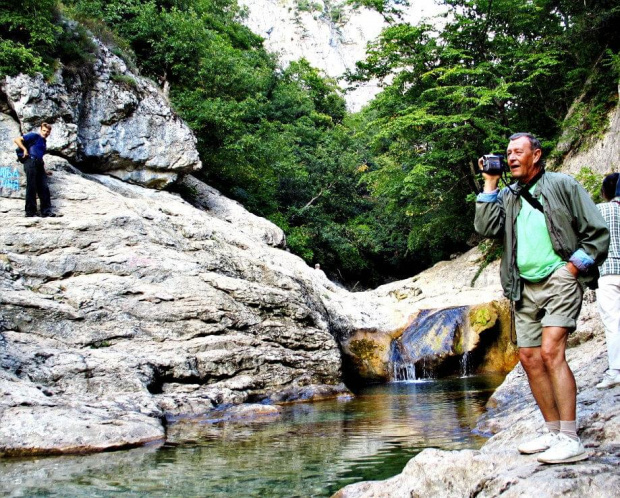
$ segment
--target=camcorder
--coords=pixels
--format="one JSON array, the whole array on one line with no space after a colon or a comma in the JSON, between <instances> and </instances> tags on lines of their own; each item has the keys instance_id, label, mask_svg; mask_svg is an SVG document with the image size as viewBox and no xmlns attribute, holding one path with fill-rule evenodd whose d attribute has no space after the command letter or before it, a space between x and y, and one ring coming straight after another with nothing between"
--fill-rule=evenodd
<instances>
[{"instance_id":1,"label":"camcorder","mask_svg":"<svg viewBox=\"0 0 620 498\"><path fill-rule=\"evenodd\" d=\"M503 172L508 171L503 155L496 155L491 154L482 156L482 172L493 175L501 175Z\"/></svg>"}]
</instances>

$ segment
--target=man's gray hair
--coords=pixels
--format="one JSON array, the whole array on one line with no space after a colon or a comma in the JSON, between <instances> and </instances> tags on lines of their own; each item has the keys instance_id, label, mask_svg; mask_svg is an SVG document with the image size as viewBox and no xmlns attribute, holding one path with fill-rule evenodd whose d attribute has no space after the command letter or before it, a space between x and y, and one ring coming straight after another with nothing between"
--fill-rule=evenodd
<instances>
[{"instance_id":1,"label":"man's gray hair","mask_svg":"<svg viewBox=\"0 0 620 498\"><path fill-rule=\"evenodd\" d=\"M509 137L509 140L512 141L523 137L527 137L530 143L532 151L539 149L541 150L541 157L538 162L544 169L545 165L545 161L542 156L543 150L540 140L530 133L524 132L520 132L514 134Z\"/></svg>"}]
</instances>

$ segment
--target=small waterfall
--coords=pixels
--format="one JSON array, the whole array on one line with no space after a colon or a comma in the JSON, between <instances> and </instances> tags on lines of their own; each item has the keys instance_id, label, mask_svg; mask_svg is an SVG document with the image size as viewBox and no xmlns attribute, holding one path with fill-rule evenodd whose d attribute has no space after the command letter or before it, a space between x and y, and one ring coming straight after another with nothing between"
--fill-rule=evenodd
<instances>
[{"instance_id":1,"label":"small waterfall","mask_svg":"<svg viewBox=\"0 0 620 498\"><path fill-rule=\"evenodd\" d=\"M434 378L436 369L446 357L455 355L455 342L459 343L467 351L463 356L461 367L464 376L469 374L470 367L469 348L462 341L463 330L467 328L468 307L458 307L438 310L422 310L400 338L392 342L390 354L392 381L413 381Z\"/></svg>"},{"instance_id":2,"label":"small waterfall","mask_svg":"<svg viewBox=\"0 0 620 498\"><path fill-rule=\"evenodd\" d=\"M393 368L392 377L394 381L399 382L409 382L417 380L416 375L416 370L414 364L393 364Z\"/></svg>"},{"instance_id":3,"label":"small waterfall","mask_svg":"<svg viewBox=\"0 0 620 498\"><path fill-rule=\"evenodd\" d=\"M470 374L470 368L471 370L470 361L470 351L465 351L462 356L460 361L461 367L461 377L468 377Z\"/></svg>"}]
</instances>

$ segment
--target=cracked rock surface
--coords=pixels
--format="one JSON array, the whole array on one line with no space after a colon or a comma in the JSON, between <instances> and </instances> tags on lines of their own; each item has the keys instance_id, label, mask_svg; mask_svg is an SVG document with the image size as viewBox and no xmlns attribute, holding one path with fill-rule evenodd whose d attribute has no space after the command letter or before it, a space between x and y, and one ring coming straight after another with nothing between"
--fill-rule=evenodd
<instances>
[{"instance_id":1,"label":"cracked rock surface","mask_svg":"<svg viewBox=\"0 0 620 498\"><path fill-rule=\"evenodd\" d=\"M192 182L200 201L214 206L213 210L198 209L174 194L127 184L112 177L82 174L62 159L51 157L46 164L53 172L50 185L54 207L61 218L24 218L23 199L0 197L0 454L23 454L98 451L164 439L165 418L205 413L218 406L294 396L312 397L308 390L321 394L343 392L340 355L314 276L319 276L300 259L277 247L285 240L279 228L246 212L244 218L230 217L241 208L198 181Z\"/></svg>"}]
</instances>

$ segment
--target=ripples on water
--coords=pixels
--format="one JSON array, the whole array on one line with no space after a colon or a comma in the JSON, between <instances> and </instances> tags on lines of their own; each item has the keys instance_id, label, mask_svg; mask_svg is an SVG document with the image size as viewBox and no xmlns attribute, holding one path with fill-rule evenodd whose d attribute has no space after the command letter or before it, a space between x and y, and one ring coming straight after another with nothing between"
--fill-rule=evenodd
<instances>
[{"instance_id":1,"label":"ripples on water","mask_svg":"<svg viewBox=\"0 0 620 498\"><path fill-rule=\"evenodd\" d=\"M329 496L345 485L363 480L385 479L401 472L408 460L427 447L447 449L479 448L485 440L471 433L477 417L483 412L485 403L503 378L486 376L446 380L388 384L364 389L355 399L285 406L281 418L270 422L234 423L180 423L170 427L169 438L173 442L162 446L92 455L17 460L0 460L0 494L12 496L161 496L244 497L248 496L289 497Z\"/></svg>"}]
</instances>

